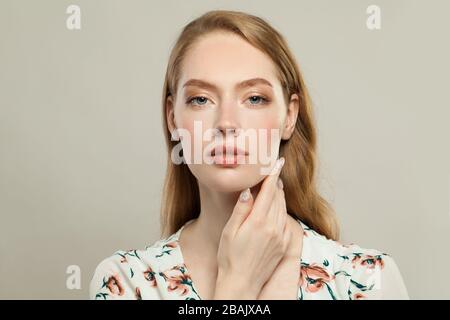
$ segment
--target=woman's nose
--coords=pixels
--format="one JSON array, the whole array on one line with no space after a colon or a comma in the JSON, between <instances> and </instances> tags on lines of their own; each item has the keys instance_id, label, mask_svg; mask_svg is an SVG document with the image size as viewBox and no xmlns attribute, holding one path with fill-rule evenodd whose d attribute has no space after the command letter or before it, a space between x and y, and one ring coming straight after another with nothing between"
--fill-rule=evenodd
<instances>
[{"instance_id":1,"label":"woman's nose","mask_svg":"<svg viewBox=\"0 0 450 320\"><path fill-rule=\"evenodd\" d=\"M239 131L240 125L236 108L230 105L225 106L221 106L218 111L218 115L215 127L215 129L225 136L229 134L237 135Z\"/></svg>"}]
</instances>

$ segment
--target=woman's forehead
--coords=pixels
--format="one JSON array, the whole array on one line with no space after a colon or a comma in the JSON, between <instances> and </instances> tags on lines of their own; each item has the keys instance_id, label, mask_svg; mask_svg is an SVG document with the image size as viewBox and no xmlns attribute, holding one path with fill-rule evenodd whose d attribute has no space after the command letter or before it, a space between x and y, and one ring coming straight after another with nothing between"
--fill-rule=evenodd
<instances>
[{"instance_id":1,"label":"woman's forehead","mask_svg":"<svg viewBox=\"0 0 450 320\"><path fill-rule=\"evenodd\" d=\"M217 86L221 83L234 84L248 79L259 78L265 79L272 83L277 80L277 71L275 66L269 56L260 50L254 47L243 39L236 35L230 34L214 33L201 39L187 52L182 65L182 75L179 80L200 79L209 82L216 82ZM181 80L180 83L185 83Z\"/></svg>"}]
</instances>

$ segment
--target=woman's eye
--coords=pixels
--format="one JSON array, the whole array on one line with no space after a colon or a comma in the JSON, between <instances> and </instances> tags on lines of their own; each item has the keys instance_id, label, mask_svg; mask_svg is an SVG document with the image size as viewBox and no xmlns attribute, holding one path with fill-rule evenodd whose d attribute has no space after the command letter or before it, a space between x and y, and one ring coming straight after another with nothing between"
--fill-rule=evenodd
<instances>
[{"instance_id":1,"label":"woman's eye","mask_svg":"<svg viewBox=\"0 0 450 320\"><path fill-rule=\"evenodd\" d=\"M201 96L197 96L189 99L188 100L186 103L192 105L198 105L200 106L206 104L206 103L208 100L208 98Z\"/></svg>"},{"instance_id":2,"label":"woman's eye","mask_svg":"<svg viewBox=\"0 0 450 320\"><path fill-rule=\"evenodd\" d=\"M267 103L269 102L268 99L265 98L261 96L255 95L253 97L252 95L249 99L252 105L268 104ZM258 103L259 102L261 103Z\"/></svg>"},{"instance_id":3,"label":"woman's eye","mask_svg":"<svg viewBox=\"0 0 450 320\"><path fill-rule=\"evenodd\" d=\"M188 105L201 106L205 105L208 101L209 99L203 96L194 96L196 97L189 98L186 102ZM262 105L266 104L270 101L269 100L262 96L256 95L252 96L247 100L249 100L251 105Z\"/></svg>"}]
</instances>

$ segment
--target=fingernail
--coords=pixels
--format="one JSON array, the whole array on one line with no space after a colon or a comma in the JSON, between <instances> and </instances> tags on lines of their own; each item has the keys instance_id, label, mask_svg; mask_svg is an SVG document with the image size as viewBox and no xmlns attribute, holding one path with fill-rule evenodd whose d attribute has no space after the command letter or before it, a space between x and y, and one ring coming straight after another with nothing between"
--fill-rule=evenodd
<instances>
[{"instance_id":1,"label":"fingernail","mask_svg":"<svg viewBox=\"0 0 450 320\"><path fill-rule=\"evenodd\" d=\"M285 162L285 161L284 157L282 157L277 160L275 173L279 173L281 170Z\"/></svg>"},{"instance_id":2,"label":"fingernail","mask_svg":"<svg viewBox=\"0 0 450 320\"><path fill-rule=\"evenodd\" d=\"M282 156L279 160L279 170L280 172L285 163L285 158L283 157Z\"/></svg>"},{"instance_id":3,"label":"fingernail","mask_svg":"<svg viewBox=\"0 0 450 320\"><path fill-rule=\"evenodd\" d=\"M280 172L282 167L283 167L284 163L285 162L284 157L280 157L282 158L277 159L274 166L271 171L270 175L276 175Z\"/></svg>"},{"instance_id":4,"label":"fingernail","mask_svg":"<svg viewBox=\"0 0 450 320\"><path fill-rule=\"evenodd\" d=\"M282 178L278 178L278 179L277 183L279 188L282 189L283 189L283 183L281 179Z\"/></svg>"},{"instance_id":5,"label":"fingernail","mask_svg":"<svg viewBox=\"0 0 450 320\"><path fill-rule=\"evenodd\" d=\"M239 197L239 200L242 202L247 202L249 200L250 196L250 189L248 188L241 192L241 193Z\"/></svg>"}]
</instances>

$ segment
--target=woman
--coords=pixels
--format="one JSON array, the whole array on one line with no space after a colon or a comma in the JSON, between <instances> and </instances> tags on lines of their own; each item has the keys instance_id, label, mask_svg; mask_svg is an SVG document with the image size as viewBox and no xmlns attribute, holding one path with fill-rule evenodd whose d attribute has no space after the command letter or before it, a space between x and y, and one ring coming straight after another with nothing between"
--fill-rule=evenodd
<instances>
[{"instance_id":1,"label":"woman","mask_svg":"<svg viewBox=\"0 0 450 320\"><path fill-rule=\"evenodd\" d=\"M162 211L163 238L142 250L119 251L99 264L91 281L90 294L92 299L373 299L408 298L402 278L393 259L386 254L354 245L346 246L338 242L338 228L334 213L317 191L315 183L316 137L309 96L297 64L283 37L266 22L258 17L234 11L210 11L185 26L172 51L167 69L163 95L163 119L168 149L168 160Z\"/></svg>"}]
</instances>

